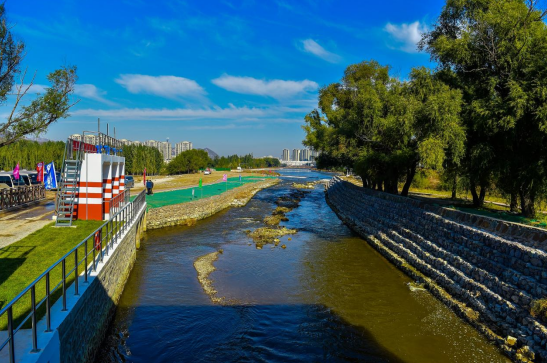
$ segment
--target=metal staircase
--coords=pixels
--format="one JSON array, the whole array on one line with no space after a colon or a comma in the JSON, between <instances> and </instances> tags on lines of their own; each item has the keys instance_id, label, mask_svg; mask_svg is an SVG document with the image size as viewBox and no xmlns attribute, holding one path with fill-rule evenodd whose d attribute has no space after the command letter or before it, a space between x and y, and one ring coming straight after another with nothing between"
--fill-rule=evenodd
<instances>
[{"instance_id":1,"label":"metal staircase","mask_svg":"<svg viewBox=\"0 0 547 363\"><path fill-rule=\"evenodd\" d=\"M74 206L78 191L78 185L80 178L80 168L84 154L83 149L84 142L79 142L77 150L74 149L73 139L69 139L66 146L63 167L61 171L61 179L60 184L58 180L57 200L56 204L57 208L57 217L55 225L58 226L71 226L74 216Z\"/></svg>"}]
</instances>

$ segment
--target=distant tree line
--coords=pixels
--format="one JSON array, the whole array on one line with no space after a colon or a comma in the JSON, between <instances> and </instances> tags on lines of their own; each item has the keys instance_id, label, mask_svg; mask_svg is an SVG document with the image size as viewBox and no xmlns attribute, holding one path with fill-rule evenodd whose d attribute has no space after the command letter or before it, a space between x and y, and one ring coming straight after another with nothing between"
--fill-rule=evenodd
<instances>
[{"instance_id":1,"label":"distant tree line","mask_svg":"<svg viewBox=\"0 0 547 363\"><path fill-rule=\"evenodd\" d=\"M217 157L213 160L208 156L207 152L203 150L194 149L183 152L170 161L166 168L168 174L175 174L194 173L201 169L208 167L219 168L236 169L239 165L243 168L260 168L277 167L281 165L277 158L253 158L252 154L249 154L241 156L236 155Z\"/></svg>"},{"instance_id":2,"label":"distant tree line","mask_svg":"<svg viewBox=\"0 0 547 363\"><path fill-rule=\"evenodd\" d=\"M156 175L161 173L164 163L163 158L159 150L156 148L143 145L125 145L123 148L123 155L125 158L125 173L130 175L142 174L146 167L147 175Z\"/></svg>"},{"instance_id":3,"label":"distant tree line","mask_svg":"<svg viewBox=\"0 0 547 363\"><path fill-rule=\"evenodd\" d=\"M547 188L547 26L545 22L546 11L538 8L538 2L533 0L448 0L431 30L423 35L419 48L428 52L437 64L437 69L414 68L405 80L392 76L388 66L371 61L350 65L339 82L323 87L319 93L318 108L306 116L304 144L322 152L317 161L318 167L351 167L362 177L364 186L393 193L407 194L418 167L442 171L443 179L452 182L454 195L459 179L465 179L476 207L482 206L487 191L495 188L509 197L512 211L520 208L523 215L531 217L536 213L535 206Z\"/></svg>"},{"instance_id":4,"label":"distant tree line","mask_svg":"<svg viewBox=\"0 0 547 363\"><path fill-rule=\"evenodd\" d=\"M243 168L260 168L279 167L280 163L279 159L267 157L263 158L254 158L252 154L249 154L241 156L236 155L232 155L225 157L215 158L210 166L221 168L225 168L236 169L239 165Z\"/></svg>"},{"instance_id":5,"label":"distant tree line","mask_svg":"<svg viewBox=\"0 0 547 363\"><path fill-rule=\"evenodd\" d=\"M55 164L58 171L60 169L63 159L65 148L65 143L60 141L50 141L42 143L26 140L21 140L0 148L0 170L11 171L19 163L20 167L24 169L33 170L36 168L36 164L40 162L50 163L52 160Z\"/></svg>"}]
</instances>

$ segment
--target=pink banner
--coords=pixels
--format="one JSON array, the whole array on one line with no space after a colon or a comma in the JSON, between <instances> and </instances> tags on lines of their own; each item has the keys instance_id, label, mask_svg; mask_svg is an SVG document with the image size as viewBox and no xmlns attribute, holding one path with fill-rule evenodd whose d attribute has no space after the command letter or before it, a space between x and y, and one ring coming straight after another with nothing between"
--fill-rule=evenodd
<instances>
[{"instance_id":1,"label":"pink banner","mask_svg":"<svg viewBox=\"0 0 547 363\"><path fill-rule=\"evenodd\" d=\"M19 164L17 164L13 171L13 176L17 181L20 177L20 173L19 172L20 168Z\"/></svg>"},{"instance_id":2,"label":"pink banner","mask_svg":"<svg viewBox=\"0 0 547 363\"><path fill-rule=\"evenodd\" d=\"M223 177L223 181L226 182L227 182L227 174L224 174Z\"/></svg>"}]
</instances>

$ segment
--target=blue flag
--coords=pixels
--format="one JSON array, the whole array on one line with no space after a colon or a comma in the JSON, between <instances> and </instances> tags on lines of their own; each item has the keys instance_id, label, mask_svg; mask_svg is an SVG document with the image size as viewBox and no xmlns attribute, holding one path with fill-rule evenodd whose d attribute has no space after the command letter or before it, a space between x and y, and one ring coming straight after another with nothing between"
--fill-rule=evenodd
<instances>
[{"instance_id":1,"label":"blue flag","mask_svg":"<svg viewBox=\"0 0 547 363\"><path fill-rule=\"evenodd\" d=\"M44 181L45 189L49 190L58 188L57 187L57 183L55 169L53 161L45 166L44 175Z\"/></svg>"},{"instance_id":2,"label":"blue flag","mask_svg":"<svg viewBox=\"0 0 547 363\"><path fill-rule=\"evenodd\" d=\"M243 181L242 180L242 178L240 174L239 176L239 182Z\"/></svg>"}]
</instances>

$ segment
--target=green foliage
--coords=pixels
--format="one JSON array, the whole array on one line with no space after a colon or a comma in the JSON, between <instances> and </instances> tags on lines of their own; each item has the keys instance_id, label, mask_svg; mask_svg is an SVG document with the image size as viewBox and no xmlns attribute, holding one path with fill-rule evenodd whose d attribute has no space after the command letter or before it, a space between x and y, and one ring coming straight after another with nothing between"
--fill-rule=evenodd
<instances>
[{"instance_id":1,"label":"green foliage","mask_svg":"<svg viewBox=\"0 0 547 363\"><path fill-rule=\"evenodd\" d=\"M53 161L55 164L57 169L59 169L62 163L65 149L65 143L50 141L42 143L26 140L21 140L1 148L0 149L0 170L13 170L17 163L19 163L21 168L31 170L35 169L37 163L42 162L48 163Z\"/></svg>"},{"instance_id":2,"label":"green foliage","mask_svg":"<svg viewBox=\"0 0 547 363\"><path fill-rule=\"evenodd\" d=\"M156 175L161 173L163 166L163 158L159 150L156 148L143 145L125 145L123 148L123 155L125 158L125 171L127 175L135 175L142 174L145 168L146 168L148 175Z\"/></svg>"},{"instance_id":3,"label":"green foliage","mask_svg":"<svg viewBox=\"0 0 547 363\"><path fill-rule=\"evenodd\" d=\"M188 150L181 153L171 160L167 166L167 173L170 174L192 173L196 172L200 169L204 168L212 162L206 151L195 149L191 149L193 150Z\"/></svg>"},{"instance_id":4,"label":"green foliage","mask_svg":"<svg viewBox=\"0 0 547 363\"><path fill-rule=\"evenodd\" d=\"M535 300L532 302L531 311L531 315L535 317L539 317L543 319L543 320L547 320L547 299L537 299L539 300Z\"/></svg>"},{"instance_id":5,"label":"green foliage","mask_svg":"<svg viewBox=\"0 0 547 363\"><path fill-rule=\"evenodd\" d=\"M211 166L217 168L224 168L235 169L239 166L250 169L253 168L258 168L279 167L280 163L279 159L266 157L267 158L255 158L250 154L240 156L236 155L232 155L225 157L215 158L210 165Z\"/></svg>"},{"instance_id":6,"label":"green foliage","mask_svg":"<svg viewBox=\"0 0 547 363\"><path fill-rule=\"evenodd\" d=\"M370 61L348 66L340 82L322 88L319 93L318 110L314 110L304 118L307 124L303 127L306 133L304 144L322 152L317 162L319 168L352 167L362 177L364 186L382 189L397 194L399 181L406 180L402 194L407 193L419 163L432 168L441 169L447 157L457 164L464 153L465 134L460 119L461 92L452 89L425 68L412 69L409 82L404 82L389 75L389 67Z\"/></svg>"},{"instance_id":7,"label":"green foliage","mask_svg":"<svg viewBox=\"0 0 547 363\"><path fill-rule=\"evenodd\" d=\"M528 216L535 215L534 205L547 178L547 27L544 20L547 12L537 9L537 1L509 0L448 0L431 31L425 34L420 46L431 54L433 60L437 61L444 80L463 92L464 105L462 115L467 131L468 144L462 171L469 179L475 204L482 205L485 190L494 181L507 194L520 196L522 211ZM481 187L481 196L477 196L476 185Z\"/></svg>"},{"instance_id":8,"label":"green foliage","mask_svg":"<svg viewBox=\"0 0 547 363\"><path fill-rule=\"evenodd\" d=\"M48 126L61 118L65 118L69 116L68 112L72 105L70 99L74 89L74 85L77 80L76 67L72 66L65 66L51 73L47 77L52 87L46 88L45 93L32 100L29 105L22 105L22 100L32 85L32 81L27 85L23 84L26 72L21 73L20 67L24 54L24 42L15 40L11 32L12 26L7 23L4 3L0 7L0 106L7 101L7 95L11 92L15 92L15 100L14 105L8 113L6 121L0 124L0 147L13 143L30 134L39 134L47 130ZM21 78L20 83L14 84L16 74Z\"/></svg>"}]
</instances>

